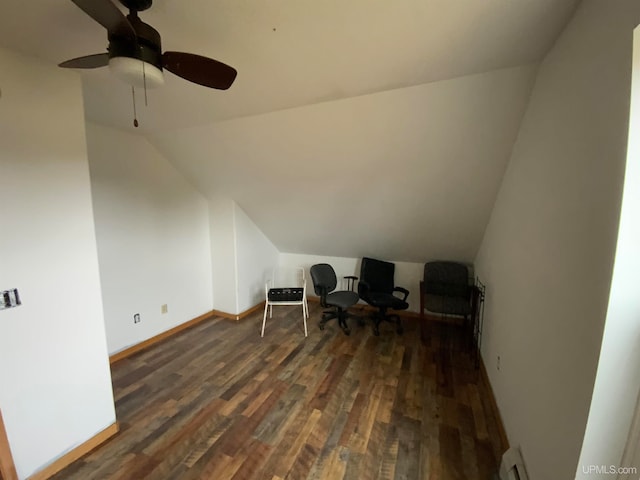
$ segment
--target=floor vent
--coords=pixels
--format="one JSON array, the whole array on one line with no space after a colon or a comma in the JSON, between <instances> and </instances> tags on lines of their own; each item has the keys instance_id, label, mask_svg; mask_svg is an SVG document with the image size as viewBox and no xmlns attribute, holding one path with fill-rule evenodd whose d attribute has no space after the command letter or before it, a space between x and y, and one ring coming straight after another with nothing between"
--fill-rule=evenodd
<instances>
[{"instance_id":1,"label":"floor vent","mask_svg":"<svg viewBox=\"0 0 640 480\"><path fill-rule=\"evenodd\" d=\"M526 472L522 455L519 448L512 447L503 454L500 469L500 480L528 480L529 478Z\"/></svg>"}]
</instances>

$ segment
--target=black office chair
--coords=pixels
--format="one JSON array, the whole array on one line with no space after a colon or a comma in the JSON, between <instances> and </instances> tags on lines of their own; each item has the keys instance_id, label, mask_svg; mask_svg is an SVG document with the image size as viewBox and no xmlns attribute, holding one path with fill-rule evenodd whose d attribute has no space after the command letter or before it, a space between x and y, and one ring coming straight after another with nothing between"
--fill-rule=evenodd
<instances>
[{"instance_id":1,"label":"black office chair","mask_svg":"<svg viewBox=\"0 0 640 480\"><path fill-rule=\"evenodd\" d=\"M397 310L406 310L409 306L406 301L409 291L404 288L395 286L394 281L395 265L392 263L365 257L362 260L358 290L359 295L364 301L378 309L374 317L374 324L373 331L375 336L379 335L379 326L382 321L389 321L396 324L397 333L402 335L403 331L399 315L386 313L388 309ZM403 294L403 298L394 295L394 292L399 292Z\"/></svg>"},{"instance_id":2,"label":"black office chair","mask_svg":"<svg viewBox=\"0 0 640 480\"><path fill-rule=\"evenodd\" d=\"M319 328L323 330L326 323L333 318L337 318L340 327L346 335L350 335L350 330L346 322L346 319L354 316L346 312L348 308L356 304L359 300L358 294L353 291L334 291L337 286L337 278L334 269L328 264L317 264L310 267L310 272L314 286L315 293L320 297L320 303L323 308L333 308L323 312L322 319L319 323Z\"/></svg>"}]
</instances>

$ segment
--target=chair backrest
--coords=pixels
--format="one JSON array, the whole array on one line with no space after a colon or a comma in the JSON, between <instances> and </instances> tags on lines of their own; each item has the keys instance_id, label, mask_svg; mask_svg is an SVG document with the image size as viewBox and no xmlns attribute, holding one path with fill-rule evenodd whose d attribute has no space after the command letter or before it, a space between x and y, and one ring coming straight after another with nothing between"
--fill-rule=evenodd
<instances>
[{"instance_id":1,"label":"chair backrest","mask_svg":"<svg viewBox=\"0 0 640 480\"><path fill-rule=\"evenodd\" d=\"M328 264L325 263L313 265L310 269L310 273L314 287L314 291L318 296L322 296L335 290L337 283L337 278L333 267Z\"/></svg>"},{"instance_id":2,"label":"chair backrest","mask_svg":"<svg viewBox=\"0 0 640 480\"><path fill-rule=\"evenodd\" d=\"M427 262L424 267L424 289L425 293L441 296L456 297L469 297L469 286L468 267L460 263L447 261Z\"/></svg>"},{"instance_id":3,"label":"chair backrest","mask_svg":"<svg viewBox=\"0 0 640 480\"><path fill-rule=\"evenodd\" d=\"M393 294L394 282L395 264L388 262L366 257L363 257L361 265L360 276L360 282L367 284L370 292L386 293ZM362 296L363 290L359 284L359 292Z\"/></svg>"}]
</instances>

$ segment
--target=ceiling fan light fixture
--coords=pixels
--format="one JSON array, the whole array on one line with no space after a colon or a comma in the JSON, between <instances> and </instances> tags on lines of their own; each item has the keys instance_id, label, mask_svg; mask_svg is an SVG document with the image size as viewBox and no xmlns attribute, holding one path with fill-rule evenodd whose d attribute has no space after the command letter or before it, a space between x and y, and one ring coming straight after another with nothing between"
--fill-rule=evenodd
<instances>
[{"instance_id":1,"label":"ceiling fan light fixture","mask_svg":"<svg viewBox=\"0 0 640 480\"><path fill-rule=\"evenodd\" d=\"M126 83L135 87L144 88L156 88L164 85L164 78L163 71L154 65L135 58L120 56L109 58L109 68L113 74Z\"/></svg>"},{"instance_id":2,"label":"ceiling fan light fixture","mask_svg":"<svg viewBox=\"0 0 640 480\"><path fill-rule=\"evenodd\" d=\"M216 60L196 54L173 51L162 51L160 33L150 25L145 23L139 18L138 13L151 7L153 0L120 0L121 4L130 11L127 16L115 5L114 0L71 0L74 4L107 30L108 47L106 52L100 54L88 55L69 60L58 65L63 68L95 69L109 65L114 75L133 87L151 88L163 86L164 82L164 69L190 82L214 89L226 90L232 85L238 72L232 67Z\"/></svg>"}]
</instances>

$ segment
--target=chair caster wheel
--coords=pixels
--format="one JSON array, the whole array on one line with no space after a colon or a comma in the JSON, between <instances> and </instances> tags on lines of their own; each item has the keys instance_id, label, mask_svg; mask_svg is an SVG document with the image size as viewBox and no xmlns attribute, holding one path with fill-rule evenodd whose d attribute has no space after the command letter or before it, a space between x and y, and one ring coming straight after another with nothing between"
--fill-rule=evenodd
<instances>
[{"instance_id":1,"label":"chair caster wheel","mask_svg":"<svg viewBox=\"0 0 640 480\"><path fill-rule=\"evenodd\" d=\"M351 332L350 329L346 328L348 329L343 329L344 334L348 336L349 336Z\"/></svg>"},{"instance_id":2,"label":"chair caster wheel","mask_svg":"<svg viewBox=\"0 0 640 480\"><path fill-rule=\"evenodd\" d=\"M324 324L319 324L318 326L320 330L324 330L325 328Z\"/></svg>"}]
</instances>

